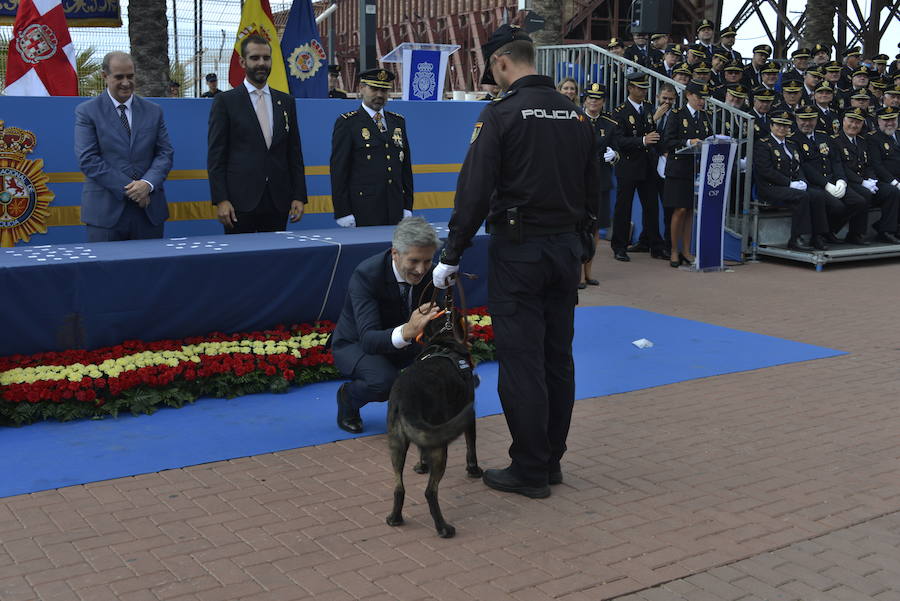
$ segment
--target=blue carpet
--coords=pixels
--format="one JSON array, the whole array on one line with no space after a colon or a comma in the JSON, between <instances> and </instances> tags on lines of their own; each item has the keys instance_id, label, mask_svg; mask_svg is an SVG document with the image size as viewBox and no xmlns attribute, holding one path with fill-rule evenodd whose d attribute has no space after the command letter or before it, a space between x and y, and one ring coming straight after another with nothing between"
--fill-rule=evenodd
<instances>
[{"instance_id":1,"label":"blue carpet","mask_svg":"<svg viewBox=\"0 0 900 601\"><path fill-rule=\"evenodd\" d=\"M339 382L328 382L295 389L283 395L259 394L229 400L205 399L181 409L164 409L151 416L58 423L42 423L25 427L0 429L0 456L4 457L1 497L319 444L352 437L335 426L335 395ZM706 377L845 354L834 350L624 307L590 307L577 309L575 343L577 399L590 398ZM482 383L477 392L478 416L500 413L495 362L477 368ZM362 410L367 436L385 432L385 404L371 403ZM644 337L655 343L652 349L639 350L630 343Z\"/></svg>"}]
</instances>

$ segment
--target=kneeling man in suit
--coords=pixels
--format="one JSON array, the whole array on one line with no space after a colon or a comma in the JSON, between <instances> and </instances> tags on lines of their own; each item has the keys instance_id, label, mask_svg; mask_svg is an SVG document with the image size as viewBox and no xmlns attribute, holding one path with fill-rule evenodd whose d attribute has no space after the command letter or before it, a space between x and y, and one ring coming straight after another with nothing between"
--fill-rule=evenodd
<instances>
[{"instance_id":1,"label":"kneeling man in suit","mask_svg":"<svg viewBox=\"0 0 900 601\"><path fill-rule=\"evenodd\" d=\"M415 358L420 349L414 342L425 326L439 311L439 307L415 306L427 284L431 281L432 262L440 242L435 231L422 217L407 217L398 224L394 232L391 249L366 259L357 266L351 277L346 298L332 337L332 350L336 367L351 380L340 387L337 394L337 424L341 429L354 434L363 432L359 409L369 401L385 401L400 369L409 365Z\"/></svg>"}]
</instances>

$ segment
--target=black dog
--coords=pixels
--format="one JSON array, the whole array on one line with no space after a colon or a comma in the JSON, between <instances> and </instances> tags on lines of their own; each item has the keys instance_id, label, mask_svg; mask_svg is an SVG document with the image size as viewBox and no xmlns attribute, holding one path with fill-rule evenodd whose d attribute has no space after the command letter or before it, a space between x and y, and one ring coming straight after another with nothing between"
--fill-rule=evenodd
<instances>
[{"instance_id":1,"label":"black dog","mask_svg":"<svg viewBox=\"0 0 900 601\"><path fill-rule=\"evenodd\" d=\"M402 474L410 442L417 445L421 452L421 463L414 468L420 473L429 472L430 476L425 494L439 537L448 538L455 536L455 528L444 520L438 502L438 486L446 468L448 444L464 433L467 447L466 467L469 477L479 478L483 473L476 460L475 437L474 389L478 384L478 378L472 371L473 366L467 344L463 342L465 330L455 310L451 309L444 319L436 319L429 323L425 330L426 347L415 361L400 373L390 392L387 419L389 447L396 480L393 509L386 521L390 526L403 525L402 510L405 494Z\"/></svg>"}]
</instances>

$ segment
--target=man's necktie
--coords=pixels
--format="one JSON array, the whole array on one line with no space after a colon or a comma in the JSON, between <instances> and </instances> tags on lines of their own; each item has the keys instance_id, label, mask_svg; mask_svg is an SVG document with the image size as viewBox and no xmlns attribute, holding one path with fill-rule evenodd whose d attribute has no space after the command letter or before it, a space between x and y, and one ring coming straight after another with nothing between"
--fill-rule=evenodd
<instances>
[{"instance_id":1,"label":"man's necktie","mask_svg":"<svg viewBox=\"0 0 900 601\"><path fill-rule=\"evenodd\" d=\"M403 301L403 305L407 315L411 314L411 302L410 295L412 287L410 283L404 282L400 282L399 284L401 288L401 300Z\"/></svg>"},{"instance_id":2,"label":"man's necktie","mask_svg":"<svg viewBox=\"0 0 900 601\"><path fill-rule=\"evenodd\" d=\"M657 124L657 131L661 132L665 132L665 127L668 114L664 114L659 120Z\"/></svg>"},{"instance_id":3,"label":"man's necktie","mask_svg":"<svg viewBox=\"0 0 900 601\"><path fill-rule=\"evenodd\" d=\"M385 133L387 130L385 123L384 123L382 114L377 111L373 117L380 132Z\"/></svg>"},{"instance_id":4,"label":"man's necktie","mask_svg":"<svg viewBox=\"0 0 900 601\"><path fill-rule=\"evenodd\" d=\"M119 112L119 116L122 122L128 136L131 137L131 129L126 113L126 108L127 108L125 104L120 104L118 107Z\"/></svg>"},{"instance_id":5,"label":"man's necktie","mask_svg":"<svg viewBox=\"0 0 900 601\"><path fill-rule=\"evenodd\" d=\"M270 119L268 113L268 109L263 90L255 90L257 97L255 105L255 109L261 130L264 137L267 148L271 147L272 137L272 133L270 123Z\"/></svg>"}]
</instances>

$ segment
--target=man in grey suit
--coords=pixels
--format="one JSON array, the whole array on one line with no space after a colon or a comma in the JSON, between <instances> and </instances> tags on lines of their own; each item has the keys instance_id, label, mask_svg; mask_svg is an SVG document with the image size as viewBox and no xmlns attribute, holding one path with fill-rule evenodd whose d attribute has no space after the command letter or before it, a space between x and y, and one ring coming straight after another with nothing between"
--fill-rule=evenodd
<instances>
[{"instance_id":1,"label":"man in grey suit","mask_svg":"<svg viewBox=\"0 0 900 601\"><path fill-rule=\"evenodd\" d=\"M86 179L82 192L81 219L87 226L88 242L159 238L163 236L164 223L169 215L163 184L172 166L174 151L169 139L160 107L134 94L135 76L134 62L125 52L110 52L103 58L102 74L108 88L97 97L78 106L75 111L74 147L80 168Z\"/></svg>"}]
</instances>

